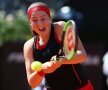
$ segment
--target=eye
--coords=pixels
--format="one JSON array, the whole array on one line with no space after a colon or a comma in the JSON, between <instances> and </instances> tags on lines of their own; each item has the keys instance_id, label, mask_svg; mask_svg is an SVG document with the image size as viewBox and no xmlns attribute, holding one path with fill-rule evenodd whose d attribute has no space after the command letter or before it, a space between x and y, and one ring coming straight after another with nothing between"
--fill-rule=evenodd
<instances>
[{"instance_id":1,"label":"eye","mask_svg":"<svg viewBox=\"0 0 108 90\"><path fill-rule=\"evenodd\" d=\"M36 19L31 20L34 22L35 22L39 21Z\"/></svg>"},{"instance_id":2,"label":"eye","mask_svg":"<svg viewBox=\"0 0 108 90\"><path fill-rule=\"evenodd\" d=\"M31 19L32 22L37 22L38 21L37 18L33 17Z\"/></svg>"},{"instance_id":3,"label":"eye","mask_svg":"<svg viewBox=\"0 0 108 90\"><path fill-rule=\"evenodd\" d=\"M42 21L45 21L45 18L41 18Z\"/></svg>"}]
</instances>

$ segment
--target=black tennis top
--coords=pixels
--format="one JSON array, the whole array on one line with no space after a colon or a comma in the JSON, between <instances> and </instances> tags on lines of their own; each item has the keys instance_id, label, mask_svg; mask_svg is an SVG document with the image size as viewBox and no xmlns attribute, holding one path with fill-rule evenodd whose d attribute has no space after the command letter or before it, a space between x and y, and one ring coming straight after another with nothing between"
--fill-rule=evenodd
<instances>
[{"instance_id":1,"label":"black tennis top","mask_svg":"<svg viewBox=\"0 0 108 90\"><path fill-rule=\"evenodd\" d=\"M66 65L63 65L54 72L50 74L47 74L45 77L45 82L46 86L48 89L49 90L77 90L79 88L83 87L87 82L86 77L85 79L84 73L80 64L70 64ZM39 46L38 43L38 38L36 37L34 37L34 41L33 52L34 60L35 60L39 61L43 63L50 60L52 56L57 55L60 47L61 42L60 44L60 41L56 38L56 34L55 36L53 25L51 28L51 31L50 38L47 44L43 46Z\"/></svg>"}]
</instances>

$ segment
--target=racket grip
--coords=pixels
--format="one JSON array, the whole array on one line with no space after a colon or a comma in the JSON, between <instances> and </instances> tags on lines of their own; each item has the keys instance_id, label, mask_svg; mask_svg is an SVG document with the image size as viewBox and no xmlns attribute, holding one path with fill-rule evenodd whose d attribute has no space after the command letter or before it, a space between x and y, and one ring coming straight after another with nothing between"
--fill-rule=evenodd
<instances>
[{"instance_id":1,"label":"racket grip","mask_svg":"<svg viewBox=\"0 0 108 90\"><path fill-rule=\"evenodd\" d=\"M61 59L65 58L65 56L59 56L58 55L54 56L54 59L52 60L57 61Z\"/></svg>"}]
</instances>

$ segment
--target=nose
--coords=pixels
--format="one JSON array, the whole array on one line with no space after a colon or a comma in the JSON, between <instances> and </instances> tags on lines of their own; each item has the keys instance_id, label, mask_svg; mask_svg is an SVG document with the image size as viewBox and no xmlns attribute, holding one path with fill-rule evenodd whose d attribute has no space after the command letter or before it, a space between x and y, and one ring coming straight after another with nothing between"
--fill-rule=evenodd
<instances>
[{"instance_id":1,"label":"nose","mask_svg":"<svg viewBox=\"0 0 108 90\"><path fill-rule=\"evenodd\" d=\"M38 25L42 25L43 23L40 19L38 22Z\"/></svg>"},{"instance_id":2,"label":"nose","mask_svg":"<svg viewBox=\"0 0 108 90\"><path fill-rule=\"evenodd\" d=\"M43 26L43 22L42 21L38 21L38 27L42 27Z\"/></svg>"}]
</instances>

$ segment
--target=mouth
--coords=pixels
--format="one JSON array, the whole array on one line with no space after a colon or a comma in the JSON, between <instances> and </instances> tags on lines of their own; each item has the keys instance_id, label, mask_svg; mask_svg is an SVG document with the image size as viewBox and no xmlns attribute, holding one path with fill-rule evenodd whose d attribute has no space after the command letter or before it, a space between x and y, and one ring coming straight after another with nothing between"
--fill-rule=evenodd
<instances>
[{"instance_id":1,"label":"mouth","mask_svg":"<svg viewBox=\"0 0 108 90\"><path fill-rule=\"evenodd\" d=\"M45 27L43 28L39 28L39 31L45 31Z\"/></svg>"}]
</instances>

